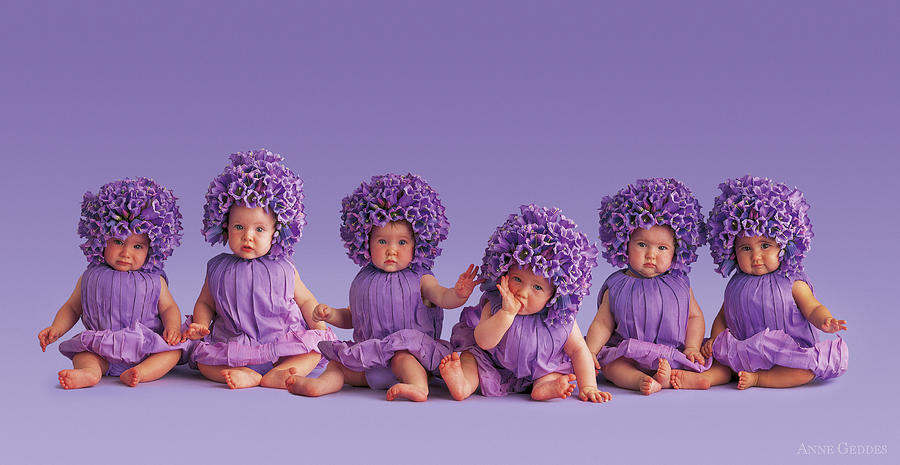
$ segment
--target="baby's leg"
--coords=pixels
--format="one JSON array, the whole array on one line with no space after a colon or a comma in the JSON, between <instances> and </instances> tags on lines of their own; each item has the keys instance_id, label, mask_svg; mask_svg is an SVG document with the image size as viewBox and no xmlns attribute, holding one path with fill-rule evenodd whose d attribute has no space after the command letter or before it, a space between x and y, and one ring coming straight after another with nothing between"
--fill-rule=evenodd
<instances>
[{"instance_id":1,"label":"baby's leg","mask_svg":"<svg viewBox=\"0 0 900 465\"><path fill-rule=\"evenodd\" d=\"M58 374L59 383L65 389L75 389L93 386L99 382L103 374L107 371L109 366L108 362L98 355L91 352L81 352L72 357L73 369L61 370Z\"/></svg>"},{"instance_id":2,"label":"baby's leg","mask_svg":"<svg viewBox=\"0 0 900 465\"><path fill-rule=\"evenodd\" d=\"M137 386L140 382L148 382L156 380L160 378L170 371L178 362L181 356L181 350L173 350L150 355L139 364L127 370L120 375L120 380L127 385L133 387Z\"/></svg>"},{"instance_id":3,"label":"baby's leg","mask_svg":"<svg viewBox=\"0 0 900 465\"><path fill-rule=\"evenodd\" d=\"M604 377L618 386L624 388L639 391L645 395L650 395L661 390L662 385L652 377L644 373L636 368L631 361L625 358L619 358L601 368L604 375Z\"/></svg>"},{"instance_id":4,"label":"baby's leg","mask_svg":"<svg viewBox=\"0 0 900 465\"><path fill-rule=\"evenodd\" d=\"M275 367L264 375L261 380L260 385L264 387L286 389L286 380L293 375L304 376L308 375L316 366L321 359L321 354L313 351L308 353L282 358Z\"/></svg>"},{"instance_id":5,"label":"baby's leg","mask_svg":"<svg viewBox=\"0 0 900 465\"><path fill-rule=\"evenodd\" d=\"M471 395L479 385L479 379L477 367L477 363L474 357L468 350L461 354L455 351L442 359L439 370L453 398L460 401L465 399Z\"/></svg>"},{"instance_id":6,"label":"baby's leg","mask_svg":"<svg viewBox=\"0 0 900 465\"><path fill-rule=\"evenodd\" d=\"M355 386L366 386L365 377L364 373L350 371L340 363L336 361L330 361L324 372L317 378L310 378L296 373L294 369L290 370L291 375L285 379L286 388L293 394L314 397L330 394L339 391L345 382Z\"/></svg>"},{"instance_id":7,"label":"baby's leg","mask_svg":"<svg viewBox=\"0 0 900 465\"><path fill-rule=\"evenodd\" d=\"M564 399L570 396L573 392L575 387L571 382L577 378L574 374L551 373L540 378L534 382L531 395L532 399L540 401L558 398Z\"/></svg>"},{"instance_id":8,"label":"baby's leg","mask_svg":"<svg viewBox=\"0 0 900 465\"><path fill-rule=\"evenodd\" d=\"M246 367L232 367L225 365L217 366L198 364L198 368L204 376L211 380L222 383L226 383L230 388L235 389L259 386L262 377L258 372Z\"/></svg>"},{"instance_id":9,"label":"baby's leg","mask_svg":"<svg viewBox=\"0 0 900 465\"><path fill-rule=\"evenodd\" d=\"M773 388L784 388L800 386L812 381L814 375L812 371L803 369L780 366L776 366L768 370L764 370L756 372L748 372L742 371L738 373L738 389L742 390L755 386Z\"/></svg>"},{"instance_id":10,"label":"baby's leg","mask_svg":"<svg viewBox=\"0 0 900 465\"><path fill-rule=\"evenodd\" d=\"M732 372L730 368L715 361L712 366L707 370L701 373L685 370L672 370L670 381L673 388L678 389L708 389L712 386L728 383L731 380Z\"/></svg>"},{"instance_id":11,"label":"baby's leg","mask_svg":"<svg viewBox=\"0 0 900 465\"><path fill-rule=\"evenodd\" d=\"M424 368L414 356L407 351L396 352L391 360L391 367L392 371L401 382L390 387L387 392L386 399L390 401L400 398L404 398L412 401L421 402L427 400L428 392L428 383L427 374Z\"/></svg>"}]
</instances>

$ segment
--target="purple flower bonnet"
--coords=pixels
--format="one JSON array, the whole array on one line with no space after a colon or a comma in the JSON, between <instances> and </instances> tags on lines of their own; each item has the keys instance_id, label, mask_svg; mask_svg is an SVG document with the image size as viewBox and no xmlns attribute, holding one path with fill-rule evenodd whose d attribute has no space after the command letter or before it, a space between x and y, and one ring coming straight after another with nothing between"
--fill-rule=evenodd
<instances>
[{"instance_id":1,"label":"purple flower bonnet","mask_svg":"<svg viewBox=\"0 0 900 465\"><path fill-rule=\"evenodd\" d=\"M620 190L612 197L606 196L601 200L599 237L604 248L602 255L611 265L621 268L628 264L627 247L631 235L636 228L649 229L655 225L669 226L674 232L676 249L670 271L685 274L690 271L690 265L698 259L697 250L706 240L704 219L698 202L690 190L679 180L672 178L650 178L638 180Z\"/></svg>"},{"instance_id":2,"label":"purple flower bonnet","mask_svg":"<svg viewBox=\"0 0 900 465\"><path fill-rule=\"evenodd\" d=\"M234 153L229 156L231 163L217 176L210 183L205 198L204 212L202 232L207 242L214 244L227 242L228 214L231 207L236 204L250 208L261 207L274 216L276 221L271 248L267 256L273 259L292 256L294 245L299 241L305 223L303 183L301 178L284 165L282 156L263 149L253 151Z\"/></svg>"},{"instance_id":3,"label":"purple flower bonnet","mask_svg":"<svg viewBox=\"0 0 900 465\"><path fill-rule=\"evenodd\" d=\"M401 175L393 174L386 174L372 177L368 183L364 182L348 196L342 199L340 234L348 255L353 262L361 266L367 265L371 260L369 249L369 234L373 226L383 227L389 222L406 221L411 225L415 238L414 256L411 265L418 265L430 269L436 257L440 255L439 243L447 237L449 226L444 207L434 189L420 176L412 174Z\"/></svg>"},{"instance_id":4,"label":"purple flower bonnet","mask_svg":"<svg viewBox=\"0 0 900 465\"><path fill-rule=\"evenodd\" d=\"M511 214L504 224L497 228L490 237L481 268L481 276L487 280L481 287L483 291L495 288L499 278L507 273L512 265L531 268L532 272L548 279L556 288L554 296L548 301L545 320L549 325L569 323L573 320L581 302L590 290L592 268L596 267L598 251L595 245L588 240L586 235L577 231L575 223L564 216L558 208L539 207L533 204L519 206L520 214Z\"/></svg>"},{"instance_id":5,"label":"purple flower bonnet","mask_svg":"<svg viewBox=\"0 0 900 465\"><path fill-rule=\"evenodd\" d=\"M752 236L762 236L774 239L781 248L779 255L781 262L780 270L787 278L804 274L802 260L810 249L813 233L807 213L809 206L800 190L767 179L747 175L741 178L729 179L719 185L721 192L709 214L708 225L711 254L716 267L716 271L726 277L737 268L734 250L734 245L737 237Z\"/></svg>"},{"instance_id":6,"label":"purple flower bonnet","mask_svg":"<svg viewBox=\"0 0 900 465\"><path fill-rule=\"evenodd\" d=\"M86 241L80 246L90 265L105 263L103 255L108 240L113 238L124 240L133 234L146 234L150 242L150 248L146 261L139 271L148 272L161 272L165 261L172 253L174 248L180 245L182 234L181 215L174 194L151 179L143 177L134 179L128 178L111 182L101 186L96 195L89 191L84 194L81 209L81 215L78 225L78 234Z\"/></svg>"}]
</instances>

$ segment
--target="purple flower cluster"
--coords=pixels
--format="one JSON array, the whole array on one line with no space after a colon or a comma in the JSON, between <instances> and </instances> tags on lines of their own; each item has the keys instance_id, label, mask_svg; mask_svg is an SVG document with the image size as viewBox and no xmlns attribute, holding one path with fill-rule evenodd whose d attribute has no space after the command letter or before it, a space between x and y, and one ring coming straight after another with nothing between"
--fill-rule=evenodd
<instances>
[{"instance_id":1,"label":"purple flower cluster","mask_svg":"<svg viewBox=\"0 0 900 465\"><path fill-rule=\"evenodd\" d=\"M363 182L352 194L342 199L341 222L340 233L349 257L355 263L362 266L367 265L371 260L369 249L369 234L373 226L382 227L389 222L406 221L411 225L415 238L414 256L411 265L420 265L430 269L436 257L440 255L439 243L446 238L449 230L449 223L445 214L445 209L433 188L420 176L412 174L403 175L387 174L372 177L369 183Z\"/></svg>"},{"instance_id":2,"label":"purple flower cluster","mask_svg":"<svg viewBox=\"0 0 900 465\"><path fill-rule=\"evenodd\" d=\"M711 254L718 272L727 277L736 267L734 244L737 237L762 236L774 239L780 247L781 271L789 278L803 273L802 259L809 250L813 234L807 212L809 207L801 191L767 179L747 175L737 179L729 179L719 185L720 192L709 215L708 225Z\"/></svg>"},{"instance_id":3,"label":"purple flower cluster","mask_svg":"<svg viewBox=\"0 0 900 465\"><path fill-rule=\"evenodd\" d=\"M547 305L545 320L548 324L567 323L573 320L582 300L590 291L592 268L596 266L598 251L595 245L588 240L586 235L577 231L575 223L561 214L558 208L539 207L533 204L520 206L520 213L510 215L506 222L495 230L488 242L481 269L482 276L487 280L482 286L482 291L495 287L500 277L508 273L511 266L529 267L533 272L546 278L556 287L556 292Z\"/></svg>"},{"instance_id":4,"label":"purple flower cluster","mask_svg":"<svg viewBox=\"0 0 900 465\"><path fill-rule=\"evenodd\" d=\"M699 203L688 188L681 181L671 178L652 178L639 180L620 190L612 197L606 196L601 200L599 237L605 249L602 255L611 265L622 268L628 264L627 250L628 242L633 231L637 228L648 229L656 225L669 226L674 232L676 251L671 267L672 272L686 273L690 272L690 265L698 259L697 249L704 244L706 237L704 220Z\"/></svg>"},{"instance_id":5,"label":"purple flower cluster","mask_svg":"<svg viewBox=\"0 0 900 465\"><path fill-rule=\"evenodd\" d=\"M210 182L206 196L202 232L207 242L214 244L227 242L228 213L231 207L236 204L250 208L260 207L273 214L276 220L275 230L270 251L268 256L274 259L292 255L294 245L299 241L305 224L303 180L283 164L284 158L280 155L262 149L254 151L234 153L229 156L231 163L216 177Z\"/></svg>"},{"instance_id":6,"label":"purple flower cluster","mask_svg":"<svg viewBox=\"0 0 900 465\"><path fill-rule=\"evenodd\" d=\"M89 191L84 194L81 209L81 215L78 226L78 233L85 241L80 247L91 265L105 263L103 255L108 240L113 238L124 240L132 234L146 234L151 244L146 263L139 270L149 272L157 272L162 270L166 259L181 242L182 230L181 220L182 216L176 203L177 198L172 192L149 178L140 177L135 179L128 178L108 183L101 187L96 195Z\"/></svg>"}]
</instances>

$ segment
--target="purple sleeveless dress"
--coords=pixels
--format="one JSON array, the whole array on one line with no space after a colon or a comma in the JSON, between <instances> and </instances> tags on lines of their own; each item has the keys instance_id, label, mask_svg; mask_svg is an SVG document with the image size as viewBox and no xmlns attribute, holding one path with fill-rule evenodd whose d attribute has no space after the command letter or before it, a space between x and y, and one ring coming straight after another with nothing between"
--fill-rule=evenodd
<instances>
[{"instance_id":1,"label":"purple sleeveless dress","mask_svg":"<svg viewBox=\"0 0 900 465\"><path fill-rule=\"evenodd\" d=\"M185 349L187 343L171 346L162 338L163 324L159 316L158 303L160 295L162 274L137 271L125 272L116 270L105 264L95 264L88 267L81 277L81 297L82 311L81 320L86 330L59 345L59 351L70 359L80 352L92 352L104 358L109 364L107 375L117 376L155 353Z\"/></svg>"},{"instance_id":2,"label":"purple sleeveless dress","mask_svg":"<svg viewBox=\"0 0 900 465\"><path fill-rule=\"evenodd\" d=\"M690 294L690 283L688 277L681 273L667 273L652 278L632 277L621 270L609 276L601 289L598 299L598 306L607 290L610 310L617 326L606 345L598 354L599 364L604 366L623 356L632 361L642 370L657 371L660 358L665 358L672 368L703 372L711 366L713 360L709 359L702 364L691 361L683 353L689 312Z\"/></svg>"},{"instance_id":3,"label":"purple sleeveless dress","mask_svg":"<svg viewBox=\"0 0 900 465\"><path fill-rule=\"evenodd\" d=\"M286 258L272 259L267 256L248 260L223 252L209 261L207 267L207 282L216 306L216 316L212 324L210 334L198 343L192 354L192 362L207 365L226 365L232 367L249 367L262 372L283 357L318 352L317 344L322 341L335 340L332 330L310 330L306 323L298 306L294 300L294 265Z\"/></svg>"},{"instance_id":4,"label":"purple sleeveless dress","mask_svg":"<svg viewBox=\"0 0 900 465\"><path fill-rule=\"evenodd\" d=\"M467 307L462 311L459 322L452 329L451 342L456 352L470 351L477 363L480 389L484 396L504 396L510 393L527 391L537 379L551 373L570 374L574 372L570 358L564 351L564 346L574 326L574 321L561 325L548 326L545 322L546 310L530 315L517 315L510 327L495 347L486 351L477 346L474 334L474 329L480 321L482 309L486 302L490 302L492 315L501 309L502 299L498 290L485 291L478 306Z\"/></svg>"},{"instance_id":5,"label":"purple sleeveless dress","mask_svg":"<svg viewBox=\"0 0 900 465\"><path fill-rule=\"evenodd\" d=\"M325 342L319 344L319 349L325 358L337 361L352 371L365 372L367 384L374 389L384 389L397 382L390 368L390 361L396 351L406 350L416 357L427 372L434 373L439 366L441 359L452 351L449 342L439 339L442 330L443 308L426 306L421 295L421 277L432 273L425 269L414 270L412 266L396 272L385 272L370 264L361 269L351 284L349 296L353 327L353 341Z\"/></svg>"},{"instance_id":6,"label":"purple sleeveless dress","mask_svg":"<svg viewBox=\"0 0 900 465\"><path fill-rule=\"evenodd\" d=\"M725 290L724 311L727 329L719 334L713 345L714 358L735 371L755 372L769 369L776 365L811 370L819 380L834 378L846 372L848 364L848 350L840 335L835 339L819 341L816 328L802 315L792 296L793 280L778 272L774 272L759 276L745 274L738 271L730 280ZM803 276L797 279L808 283L807 277Z\"/></svg>"}]
</instances>

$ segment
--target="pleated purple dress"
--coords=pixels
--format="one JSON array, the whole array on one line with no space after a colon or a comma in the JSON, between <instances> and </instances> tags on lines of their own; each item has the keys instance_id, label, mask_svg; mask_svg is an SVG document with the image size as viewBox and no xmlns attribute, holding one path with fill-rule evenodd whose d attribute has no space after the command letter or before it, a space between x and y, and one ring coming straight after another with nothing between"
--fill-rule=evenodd
<instances>
[{"instance_id":1,"label":"pleated purple dress","mask_svg":"<svg viewBox=\"0 0 900 465\"><path fill-rule=\"evenodd\" d=\"M633 361L642 370L657 371L660 358L665 358L672 368L703 372L711 366L713 360L707 360L702 364L691 361L683 353L689 312L690 294L690 279L683 273L667 273L651 278L633 277L620 270L609 276L603 285L598 298L598 307L604 294L608 291L609 306L616 325L615 330L606 344L597 355L601 367L623 357Z\"/></svg>"},{"instance_id":2,"label":"pleated purple dress","mask_svg":"<svg viewBox=\"0 0 900 465\"><path fill-rule=\"evenodd\" d=\"M395 272L385 272L370 264L361 269L350 286L350 308L353 325L353 341L325 342L319 344L319 349L325 358L337 361L352 371L364 372L369 386L375 389L384 389L398 382L390 369L390 360L397 351L406 350L416 357L427 372L434 373L439 366L441 359L452 351L449 342L439 339L442 330L443 308L425 306L421 292L421 277L432 272L422 269L416 270L411 267Z\"/></svg>"},{"instance_id":3,"label":"pleated purple dress","mask_svg":"<svg viewBox=\"0 0 900 465\"><path fill-rule=\"evenodd\" d=\"M216 316L209 335L198 343L192 354L192 362L207 365L226 365L232 367L249 367L263 372L283 357L305 354L316 351L318 342L336 340L332 330L310 330L294 298L294 265L286 258L272 259L267 256L248 260L224 252L209 261L207 267L207 282L216 306Z\"/></svg>"},{"instance_id":4,"label":"pleated purple dress","mask_svg":"<svg viewBox=\"0 0 900 465\"><path fill-rule=\"evenodd\" d=\"M159 315L158 303L160 295L162 274L137 271L118 271L105 264L95 264L88 267L81 279L82 322L86 330L59 345L60 353L71 359L80 352L91 352L100 356L110 364L106 375L117 376L141 362L151 354L184 349L187 343L171 346L162 338L163 324Z\"/></svg>"},{"instance_id":5,"label":"pleated purple dress","mask_svg":"<svg viewBox=\"0 0 900 465\"><path fill-rule=\"evenodd\" d=\"M792 296L793 280L777 272L756 276L737 272L730 280L725 291L724 311L727 329L719 335L713 345L714 358L736 372L741 371L755 372L769 369L776 365L811 370L818 379L836 378L846 371L848 364L848 350L840 335L835 339L819 341L817 330L801 313ZM809 283L804 275L798 279Z\"/></svg>"},{"instance_id":6,"label":"pleated purple dress","mask_svg":"<svg viewBox=\"0 0 900 465\"><path fill-rule=\"evenodd\" d=\"M517 315L509 329L494 348L486 351L477 346L474 334L474 329L480 321L482 309L486 302L490 302L492 315L501 309L502 301L500 293L496 289L484 292L478 306L467 307L462 311L459 322L452 329L451 342L456 352L470 351L477 363L481 393L486 396L504 396L509 393L526 392L538 378L551 373L574 374L571 360L563 349L574 326L574 321L561 325L551 326L545 323L546 310L530 315Z\"/></svg>"}]
</instances>

